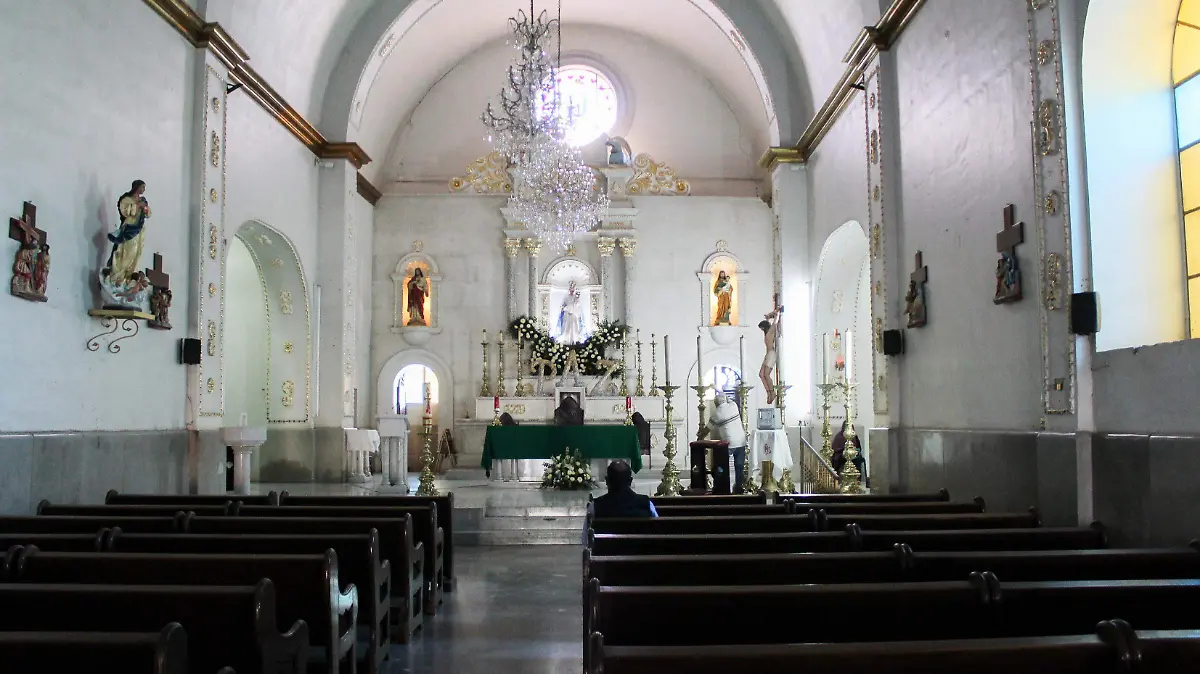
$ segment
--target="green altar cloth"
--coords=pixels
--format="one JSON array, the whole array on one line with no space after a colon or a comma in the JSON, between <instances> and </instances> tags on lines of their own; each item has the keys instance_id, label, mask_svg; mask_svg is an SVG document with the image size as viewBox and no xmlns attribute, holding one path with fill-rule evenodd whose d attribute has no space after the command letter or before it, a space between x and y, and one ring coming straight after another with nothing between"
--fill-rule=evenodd
<instances>
[{"instance_id":1,"label":"green altar cloth","mask_svg":"<svg viewBox=\"0 0 1200 674\"><path fill-rule=\"evenodd\" d=\"M636 473L642 468L640 447L636 427L623 425L592 425L574 426L528 425L524 426L491 426L487 428L481 466L490 471L493 460L538 459L548 459L566 449L579 450L585 460L600 459L625 459Z\"/></svg>"}]
</instances>

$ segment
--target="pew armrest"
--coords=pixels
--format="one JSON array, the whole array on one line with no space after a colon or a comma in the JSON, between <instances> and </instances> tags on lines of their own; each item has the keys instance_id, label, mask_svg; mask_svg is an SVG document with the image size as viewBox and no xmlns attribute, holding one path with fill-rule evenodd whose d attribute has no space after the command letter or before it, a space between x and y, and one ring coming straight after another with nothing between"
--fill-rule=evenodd
<instances>
[{"instance_id":1,"label":"pew armrest","mask_svg":"<svg viewBox=\"0 0 1200 674\"><path fill-rule=\"evenodd\" d=\"M411 580L415 580L420 577L424 576L424 542L418 542L411 548L411 564L409 572Z\"/></svg>"},{"instance_id":2,"label":"pew armrest","mask_svg":"<svg viewBox=\"0 0 1200 674\"><path fill-rule=\"evenodd\" d=\"M296 674L306 674L308 668L309 632L309 627L305 621L297 620L286 632L274 635L270 640L272 648L264 650L264 654L273 653L275 657L264 663L263 673L274 672L281 674L292 672Z\"/></svg>"}]
</instances>

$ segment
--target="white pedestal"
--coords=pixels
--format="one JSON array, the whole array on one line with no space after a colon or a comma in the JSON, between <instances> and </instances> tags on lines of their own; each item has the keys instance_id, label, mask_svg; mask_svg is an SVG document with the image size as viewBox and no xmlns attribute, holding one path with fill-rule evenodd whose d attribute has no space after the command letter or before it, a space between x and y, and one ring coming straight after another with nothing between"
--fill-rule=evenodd
<instances>
[{"instance_id":1,"label":"white pedestal","mask_svg":"<svg viewBox=\"0 0 1200 674\"><path fill-rule=\"evenodd\" d=\"M407 494L408 473L407 469L408 441L410 427L408 417L404 415L379 417L377 423L381 446L382 470L383 484L389 486L402 486Z\"/></svg>"},{"instance_id":2,"label":"white pedestal","mask_svg":"<svg viewBox=\"0 0 1200 674\"><path fill-rule=\"evenodd\" d=\"M238 494L250 494L252 458L253 451L265 443L267 431L265 427L254 427L241 426L222 428L222 435L225 445L233 448L234 454L234 491Z\"/></svg>"},{"instance_id":3,"label":"white pedestal","mask_svg":"<svg viewBox=\"0 0 1200 674\"><path fill-rule=\"evenodd\" d=\"M373 453L378 453L380 446L380 436L377 430L369 429L345 428L346 473L348 482L366 482L371 477L370 458Z\"/></svg>"}]
</instances>

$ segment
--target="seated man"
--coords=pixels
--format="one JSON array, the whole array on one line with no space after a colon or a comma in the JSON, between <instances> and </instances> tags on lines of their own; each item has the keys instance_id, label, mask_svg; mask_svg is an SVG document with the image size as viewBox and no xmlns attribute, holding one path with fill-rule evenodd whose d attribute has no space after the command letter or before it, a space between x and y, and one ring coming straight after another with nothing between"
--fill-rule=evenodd
<instances>
[{"instance_id":1,"label":"seated man","mask_svg":"<svg viewBox=\"0 0 1200 674\"><path fill-rule=\"evenodd\" d=\"M623 460L614 460L608 465L606 481L608 492L588 504L588 512L593 517L658 517L658 513L649 497L635 492L632 487L633 473L628 463ZM587 519L583 533L583 544L586 545L587 529Z\"/></svg>"}]
</instances>

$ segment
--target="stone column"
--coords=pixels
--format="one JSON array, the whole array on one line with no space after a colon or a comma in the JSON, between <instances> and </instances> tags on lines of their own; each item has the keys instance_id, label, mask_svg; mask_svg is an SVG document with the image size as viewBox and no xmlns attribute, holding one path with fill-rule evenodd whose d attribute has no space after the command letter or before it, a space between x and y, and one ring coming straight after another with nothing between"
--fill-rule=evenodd
<instances>
[{"instance_id":1,"label":"stone column","mask_svg":"<svg viewBox=\"0 0 1200 674\"><path fill-rule=\"evenodd\" d=\"M505 274L507 282L507 315L510 322L518 316L517 300L517 288L515 264L515 260L521 244L519 239L509 237L504 240L505 254Z\"/></svg>"},{"instance_id":2,"label":"stone column","mask_svg":"<svg viewBox=\"0 0 1200 674\"><path fill-rule=\"evenodd\" d=\"M601 258L600 279L603 309L601 317L602 320L609 320L613 319L612 298L612 292L611 288L613 272L612 267L612 255L616 246L616 240L610 237L598 237L597 245Z\"/></svg>"},{"instance_id":3,"label":"stone column","mask_svg":"<svg viewBox=\"0 0 1200 674\"><path fill-rule=\"evenodd\" d=\"M625 269L624 278L624 315L626 325L633 325L633 311L632 313L634 287L636 276L636 263L634 255L637 243L635 239L626 237L618 240L624 260Z\"/></svg>"},{"instance_id":4,"label":"stone column","mask_svg":"<svg viewBox=\"0 0 1200 674\"><path fill-rule=\"evenodd\" d=\"M537 269L537 260L540 253L541 242L535 238L526 238L524 243L528 256L528 316L536 321L540 319L539 314L539 308L537 305L537 288L538 284Z\"/></svg>"}]
</instances>

